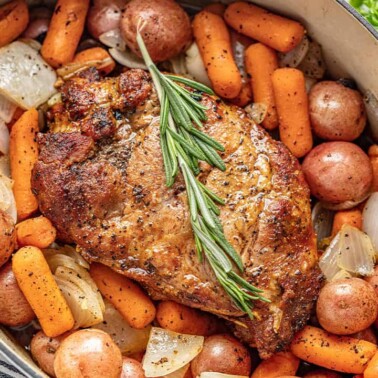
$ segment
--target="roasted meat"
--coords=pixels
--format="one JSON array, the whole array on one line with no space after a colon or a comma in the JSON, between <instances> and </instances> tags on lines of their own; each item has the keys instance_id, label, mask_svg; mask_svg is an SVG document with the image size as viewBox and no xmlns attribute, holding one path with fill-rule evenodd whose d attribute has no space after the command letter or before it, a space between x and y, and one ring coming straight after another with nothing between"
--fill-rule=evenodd
<instances>
[{"instance_id":1,"label":"roasted meat","mask_svg":"<svg viewBox=\"0 0 378 378\"><path fill-rule=\"evenodd\" d=\"M226 236L240 255L245 267L244 276L248 281L262 289L271 303L255 302L255 320L250 320L236 308L218 283L207 263L199 263L195 250L188 210L185 188L179 176L172 188L166 187L159 141L159 105L149 76L142 70L130 70L115 78L100 79L94 68L66 82L61 89L62 101L48 111L50 133L39 134L40 156L33 173L32 186L38 198L41 212L53 222L64 241L76 243L85 259L100 262L137 281L156 299L169 299L219 315L229 320L238 336L248 343L257 347L263 359L281 350L289 343L294 333L303 326L308 319L320 285L321 276L317 266L317 255L311 222L309 192L298 162L281 143L274 140L248 118L243 110L225 104L216 97L204 96L202 101L208 108L208 120L203 130L222 143L226 149L222 156L227 168L225 173L202 164L201 180L217 194L226 200L220 216Z\"/></svg>"}]
</instances>

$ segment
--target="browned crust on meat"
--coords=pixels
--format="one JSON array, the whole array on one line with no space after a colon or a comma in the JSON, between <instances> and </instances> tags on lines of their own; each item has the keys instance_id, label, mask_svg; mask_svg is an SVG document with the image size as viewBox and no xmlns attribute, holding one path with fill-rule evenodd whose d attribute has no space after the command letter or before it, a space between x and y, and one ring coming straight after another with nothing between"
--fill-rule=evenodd
<instances>
[{"instance_id":1,"label":"browned crust on meat","mask_svg":"<svg viewBox=\"0 0 378 378\"><path fill-rule=\"evenodd\" d=\"M148 77L141 70L130 70L126 76L94 82L81 78L72 79L64 89L63 106L58 106L50 114L52 134L40 138L41 155L33 173L32 184L39 201L41 211L52 220L64 239L77 243L83 255L89 260L102 262L125 275L140 282L155 299L169 299L243 323L247 327L235 326L235 331L243 340L258 347L261 357L265 358L282 349L289 343L295 331L302 327L307 321L321 282L321 276L317 267L317 255L311 222L309 191L297 161L280 142L275 141L264 131L249 120L244 112L236 107L227 105L215 98L204 96L203 102L209 109L205 131L223 144L226 150L222 154L227 170L223 172L202 164L201 180L225 200L220 217L227 237L241 257L245 268L244 276L248 281L264 290L271 303L256 302L254 310L257 319L250 321L233 304L219 285L207 263L200 264L195 253L184 187L180 176L172 189L166 188L159 139L158 115L159 109ZM107 114L105 127L99 127L103 114Z\"/></svg>"}]
</instances>

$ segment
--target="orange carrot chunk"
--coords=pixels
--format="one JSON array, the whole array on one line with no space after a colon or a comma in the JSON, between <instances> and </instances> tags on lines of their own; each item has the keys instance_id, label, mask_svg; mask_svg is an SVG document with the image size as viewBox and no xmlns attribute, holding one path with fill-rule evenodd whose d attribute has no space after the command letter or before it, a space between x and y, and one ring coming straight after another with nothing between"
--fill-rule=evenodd
<instances>
[{"instance_id":1,"label":"orange carrot chunk","mask_svg":"<svg viewBox=\"0 0 378 378\"><path fill-rule=\"evenodd\" d=\"M39 216L39 217L27 219L17 224L16 227L17 241L19 246L24 246L28 245L40 248L47 248L50 244L54 242L56 237L56 229L52 224L49 219L43 216Z\"/></svg>"},{"instance_id":2,"label":"orange carrot chunk","mask_svg":"<svg viewBox=\"0 0 378 378\"><path fill-rule=\"evenodd\" d=\"M275 102L272 80L273 73L278 67L278 61L277 56L274 50L260 43L256 43L248 47L245 53L245 59L246 71L251 77L251 83L254 101L256 103L261 103L267 105L267 114L262 124L266 129L270 130L275 129L278 125L278 119Z\"/></svg>"},{"instance_id":3,"label":"orange carrot chunk","mask_svg":"<svg viewBox=\"0 0 378 378\"><path fill-rule=\"evenodd\" d=\"M220 330L220 325L216 317L208 313L203 312L172 301L161 301L157 308L156 318L161 327L175 332L194 335L210 336Z\"/></svg>"},{"instance_id":4,"label":"orange carrot chunk","mask_svg":"<svg viewBox=\"0 0 378 378\"><path fill-rule=\"evenodd\" d=\"M89 48L78 53L74 56L73 63L91 63L95 66L105 75L109 74L115 67L116 65L114 61L106 50L100 47Z\"/></svg>"},{"instance_id":5,"label":"orange carrot chunk","mask_svg":"<svg viewBox=\"0 0 378 378\"><path fill-rule=\"evenodd\" d=\"M333 335L319 328L311 326L305 326L304 329L296 334L291 344L291 350L294 355L307 362L326 368L346 373L359 374L363 372L371 359L377 351L377 346L369 342L345 336L339 336Z\"/></svg>"},{"instance_id":6,"label":"orange carrot chunk","mask_svg":"<svg viewBox=\"0 0 378 378\"><path fill-rule=\"evenodd\" d=\"M336 213L334 217L332 231L332 236L335 236L340 230L343 225L346 224L350 225L359 229L363 228L362 227L362 212L358 209L352 209L350 210L340 211L336 212Z\"/></svg>"},{"instance_id":7,"label":"orange carrot chunk","mask_svg":"<svg viewBox=\"0 0 378 378\"><path fill-rule=\"evenodd\" d=\"M231 43L230 34L224 21L221 16L205 11L201 11L195 17L193 23L193 32L210 80L215 92L220 96L229 99L235 98L240 92L242 88L242 82L240 73L236 65L233 55Z\"/></svg>"},{"instance_id":8,"label":"orange carrot chunk","mask_svg":"<svg viewBox=\"0 0 378 378\"><path fill-rule=\"evenodd\" d=\"M0 7L0 47L1 47L11 42L17 38L26 28L28 24L29 20L29 13L27 4L25 0L14 0Z\"/></svg>"},{"instance_id":9,"label":"orange carrot chunk","mask_svg":"<svg viewBox=\"0 0 378 378\"><path fill-rule=\"evenodd\" d=\"M31 190L31 175L33 167L38 158L38 147L36 137L38 130L38 112L34 109L30 109L22 114L22 115L12 127L10 135L10 148L9 146L11 174L14 181L13 187L13 191L16 203L18 220L22 220L28 217L38 209L38 202Z\"/></svg>"},{"instance_id":10,"label":"orange carrot chunk","mask_svg":"<svg viewBox=\"0 0 378 378\"><path fill-rule=\"evenodd\" d=\"M300 43L304 36L305 31L303 26L297 22L281 16L272 13L267 10L252 4L245 2L236 2L229 5L226 10L224 16L227 23L236 30L242 34L246 35L272 48L281 52L287 52L293 49Z\"/></svg>"},{"instance_id":11,"label":"orange carrot chunk","mask_svg":"<svg viewBox=\"0 0 378 378\"><path fill-rule=\"evenodd\" d=\"M274 378L284 376L294 376L299 366L299 359L290 352L280 352L265 360L260 363L252 374L250 378Z\"/></svg>"},{"instance_id":12,"label":"orange carrot chunk","mask_svg":"<svg viewBox=\"0 0 378 378\"><path fill-rule=\"evenodd\" d=\"M131 326L138 329L144 328L154 320L156 312L154 304L144 291L135 283L124 276L116 272L104 265L96 263L92 263L90 267L90 275L95 282L103 296L107 298Z\"/></svg>"},{"instance_id":13,"label":"orange carrot chunk","mask_svg":"<svg viewBox=\"0 0 378 378\"><path fill-rule=\"evenodd\" d=\"M41 54L43 57L52 67L57 68L72 61L84 29L86 17L89 7L89 0L58 0L49 27L47 34L41 49Z\"/></svg>"},{"instance_id":14,"label":"orange carrot chunk","mask_svg":"<svg viewBox=\"0 0 378 378\"><path fill-rule=\"evenodd\" d=\"M36 315L45 334L50 337L54 337L60 335L69 330L74 326L74 318L57 284L41 250L35 247L29 246L22 248L15 253L12 260L12 269L20 288Z\"/></svg>"},{"instance_id":15,"label":"orange carrot chunk","mask_svg":"<svg viewBox=\"0 0 378 378\"><path fill-rule=\"evenodd\" d=\"M377 378L378 376L378 353L376 353L373 357L368 364L366 369L363 374L363 378Z\"/></svg>"},{"instance_id":16,"label":"orange carrot chunk","mask_svg":"<svg viewBox=\"0 0 378 378\"><path fill-rule=\"evenodd\" d=\"M280 68L275 71L272 76L272 80L276 106L279 119L279 125L280 139L296 157L303 157L312 149L313 141L310 124L308 101L305 85L305 79L303 73L297 69L291 68Z\"/></svg>"}]
</instances>

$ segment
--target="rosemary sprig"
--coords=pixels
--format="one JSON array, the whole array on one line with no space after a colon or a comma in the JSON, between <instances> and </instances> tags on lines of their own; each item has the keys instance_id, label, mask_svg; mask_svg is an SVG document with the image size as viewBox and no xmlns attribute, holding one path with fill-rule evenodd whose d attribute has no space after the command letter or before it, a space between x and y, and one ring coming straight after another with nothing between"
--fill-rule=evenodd
<instances>
[{"instance_id":1,"label":"rosemary sprig","mask_svg":"<svg viewBox=\"0 0 378 378\"><path fill-rule=\"evenodd\" d=\"M170 188L175 181L179 168L183 176L186 187L192 228L194 234L196 250L200 261L205 257L212 268L217 279L225 291L232 299L237 307L253 318L252 308L254 300L270 301L262 296L263 291L252 285L234 271L234 266L243 273L243 265L240 257L226 238L219 217L220 211L216 204L224 205L224 201L195 177L200 173L199 162L203 161L223 171L227 168L217 151L225 151L223 146L200 130L203 126L202 122L207 121L206 112L207 108L200 103L203 93L213 94L212 90L201 84L186 78L173 75L165 75L161 73L151 59L140 32L143 26L138 28L137 41L145 63L151 75L157 92L161 107L160 122L160 141L165 170L166 184ZM191 88L193 92L186 89L185 86Z\"/></svg>"}]
</instances>

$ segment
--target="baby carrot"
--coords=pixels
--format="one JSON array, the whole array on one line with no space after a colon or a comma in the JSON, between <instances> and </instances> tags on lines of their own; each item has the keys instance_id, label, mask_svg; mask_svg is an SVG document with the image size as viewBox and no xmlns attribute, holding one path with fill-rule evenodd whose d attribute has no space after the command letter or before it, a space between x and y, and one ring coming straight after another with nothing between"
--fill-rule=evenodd
<instances>
[{"instance_id":1,"label":"baby carrot","mask_svg":"<svg viewBox=\"0 0 378 378\"><path fill-rule=\"evenodd\" d=\"M242 86L241 76L233 57L230 35L226 25L221 16L205 11L201 11L195 17L193 23L193 32L210 80L215 92L222 97L229 99L234 98L240 93Z\"/></svg>"},{"instance_id":2,"label":"baby carrot","mask_svg":"<svg viewBox=\"0 0 378 378\"><path fill-rule=\"evenodd\" d=\"M305 29L300 23L272 13L267 10L246 2L236 2L229 5L226 10L224 16L227 23L237 31L254 39L272 48L281 52L288 52L297 46L301 41L304 36Z\"/></svg>"},{"instance_id":3,"label":"baby carrot","mask_svg":"<svg viewBox=\"0 0 378 378\"><path fill-rule=\"evenodd\" d=\"M275 129L278 125L278 119L276 110L272 79L273 72L278 68L278 61L277 56L274 50L260 43L256 43L248 47L245 52L245 65L247 73L251 76L251 83L254 101L257 103L264 103L267 107L267 114L262 124L266 129L270 130Z\"/></svg>"},{"instance_id":4,"label":"baby carrot","mask_svg":"<svg viewBox=\"0 0 378 378\"><path fill-rule=\"evenodd\" d=\"M17 38L26 28L28 24L29 20L29 13L27 4L25 0L14 0L0 7L0 47L1 47L11 42Z\"/></svg>"},{"instance_id":5,"label":"baby carrot","mask_svg":"<svg viewBox=\"0 0 378 378\"><path fill-rule=\"evenodd\" d=\"M272 76L272 80L276 105L279 121L279 125L280 139L297 158L302 157L308 153L312 148L313 142L310 124L308 101L305 85L305 79L302 72L293 68L280 68L275 71Z\"/></svg>"},{"instance_id":6,"label":"baby carrot","mask_svg":"<svg viewBox=\"0 0 378 378\"><path fill-rule=\"evenodd\" d=\"M378 352L377 352L370 361L367 366L363 374L363 378L377 378L378 376Z\"/></svg>"},{"instance_id":7,"label":"baby carrot","mask_svg":"<svg viewBox=\"0 0 378 378\"><path fill-rule=\"evenodd\" d=\"M224 4L220 3L213 3L204 7L203 10L216 14L223 17L226 7Z\"/></svg>"},{"instance_id":8,"label":"baby carrot","mask_svg":"<svg viewBox=\"0 0 378 378\"><path fill-rule=\"evenodd\" d=\"M108 267L104 265L96 263L92 263L90 267L90 275L95 282L103 296L107 298L122 315L131 327L139 329L143 328L153 321L155 317L156 311L155 307L151 300L138 285L124 276L117 273Z\"/></svg>"},{"instance_id":9,"label":"baby carrot","mask_svg":"<svg viewBox=\"0 0 378 378\"><path fill-rule=\"evenodd\" d=\"M22 248L15 253L12 260L12 269L16 278L20 288L36 315L45 334L50 337L54 337L62 334L72 328L74 324L74 319L70 310L52 274L41 250L35 247L30 246Z\"/></svg>"},{"instance_id":10,"label":"baby carrot","mask_svg":"<svg viewBox=\"0 0 378 378\"><path fill-rule=\"evenodd\" d=\"M115 67L116 65L114 61L106 50L100 47L95 47L88 49L84 50L78 53L74 56L73 63L82 63L91 62L105 75L109 74Z\"/></svg>"},{"instance_id":11,"label":"baby carrot","mask_svg":"<svg viewBox=\"0 0 378 378\"><path fill-rule=\"evenodd\" d=\"M252 374L250 378L274 378L284 376L294 376L298 368L300 363L299 359L290 352L280 352L265 360L260 363Z\"/></svg>"},{"instance_id":12,"label":"baby carrot","mask_svg":"<svg viewBox=\"0 0 378 378\"><path fill-rule=\"evenodd\" d=\"M369 342L345 336L339 336L333 335L319 328L306 325L304 329L296 334L291 344L291 350L294 355L303 360L310 363L333 370L346 373L359 374L363 372L371 359L377 351L377 346Z\"/></svg>"},{"instance_id":13,"label":"baby carrot","mask_svg":"<svg viewBox=\"0 0 378 378\"><path fill-rule=\"evenodd\" d=\"M14 180L13 191L16 203L18 219L22 220L28 217L38 209L38 202L31 190L31 173L34 165L38 158L38 147L36 139L36 135L38 131L38 112L34 109L30 109L21 116L12 127L10 135L10 145L9 149L10 157L10 163L12 179Z\"/></svg>"},{"instance_id":14,"label":"baby carrot","mask_svg":"<svg viewBox=\"0 0 378 378\"><path fill-rule=\"evenodd\" d=\"M373 178L372 191L377 192L378 190L378 145L373 145L369 148L368 153L369 157L372 164L373 170Z\"/></svg>"},{"instance_id":15,"label":"baby carrot","mask_svg":"<svg viewBox=\"0 0 378 378\"><path fill-rule=\"evenodd\" d=\"M19 246L24 246L28 245L40 248L47 248L50 244L54 242L56 237L56 229L52 224L49 219L43 216L39 216L39 217L27 219L17 224L16 227L17 241Z\"/></svg>"},{"instance_id":16,"label":"baby carrot","mask_svg":"<svg viewBox=\"0 0 378 378\"><path fill-rule=\"evenodd\" d=\"M216 317L210 314L186 306L172 301L161 301L157 307L156 318L161 327L178 333L182 333L186 334L208 336L215 333L219 330L219 323Z\"/></svg>"},{"instance_id":17,"label":"baby carrot","mask_svg":"<svg viewBox=\"0 0 378 378\"><path fill-rule=\"evenodd\" d=\"M49 26L47 34L41 49L41 54L43 57L52 67L57 68L67 63L71 62L73 58L84 29L86 16L89 6L89 0L58 0Z\"/></svg>"},{"instance_id":18,"label":"baby carrot","mask_svg":"<svg viewBox=\"0 0 378 378\"><path fill-rule=\"evenodd\" d=\"M344 224L348 224L359 229L363 228L362 227L362 213L360 210L356 209L352 209L350 210L340 211L336 212L335 216L334 217L332 231L332 236L334 236L339 232L341 228Z\"/></svg>"}]
</instances>

